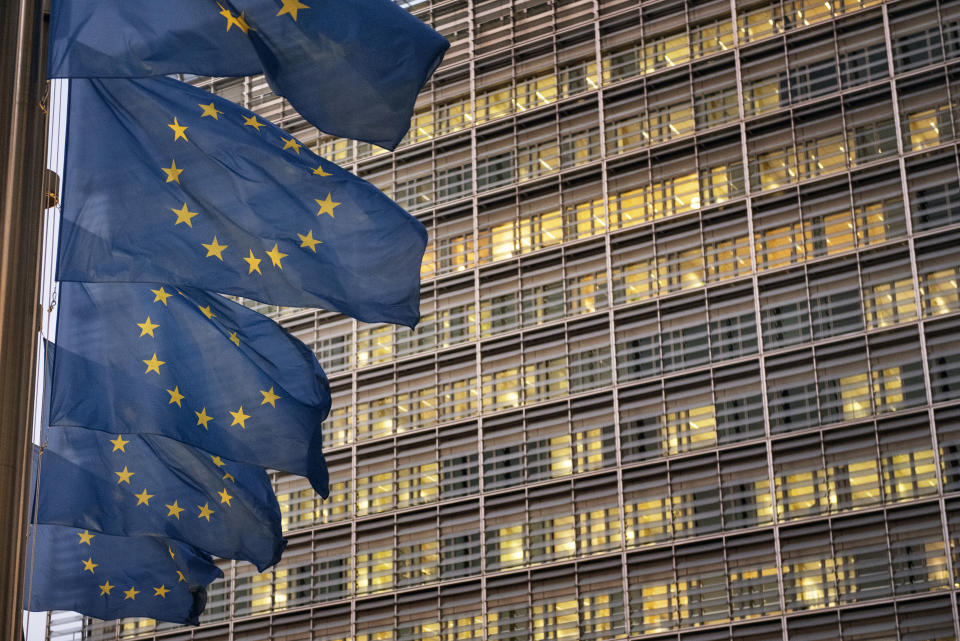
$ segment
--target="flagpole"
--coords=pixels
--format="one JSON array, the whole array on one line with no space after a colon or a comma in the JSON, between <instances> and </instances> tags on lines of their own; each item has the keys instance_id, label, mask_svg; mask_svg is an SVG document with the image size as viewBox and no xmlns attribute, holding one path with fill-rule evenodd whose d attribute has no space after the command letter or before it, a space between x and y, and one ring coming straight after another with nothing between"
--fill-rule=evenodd
<instances>
[{"instance_id":1,"label":"flagpole","mask_svg":"<svg viewBox=\"0 0 960 641\"><path fill-rule=\"evenodd\" d=\"M21 639L23 589L25 570L28 475L33 409L35 358L40 316L38 302L43 201L42 182L44 164L46 116L41 107L45 86L43 0L0 0L0 581L6 582L0 589L0 639Z\"/></svg>"}]
</instances>

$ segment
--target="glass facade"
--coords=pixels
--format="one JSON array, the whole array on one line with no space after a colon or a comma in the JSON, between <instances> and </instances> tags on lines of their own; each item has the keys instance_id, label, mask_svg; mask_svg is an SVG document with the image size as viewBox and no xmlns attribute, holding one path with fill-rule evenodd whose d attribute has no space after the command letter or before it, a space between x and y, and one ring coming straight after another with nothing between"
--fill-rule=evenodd
<instances>
[{"instance_id":1,"label":"glass facade","mask_svg":"<svg viewBox=\"0 0 960 641\"><path fill-rule=\"evenodd\" d=\"M422 267L422 321L417 330L363 324L327 312L261 307L314 349L331 378L335 406L324 432L332 484L331 497L320 502L304 480L278 474L276 484L290 543L279 566L261 575L248 564L224 562L198 629L146 621L87 622L84 639L351 641L572 640L957 640L960 554L960 1L858 0L420 0L408 8L443 33L453 46L418 103L409 135L395 153L316 133L258 78L195 81L285 126L314 150L372 182L425 222L431 239ZM58 613L50 617L49 639L73 639L77 616Z\"/></svg>"}]
</instances>

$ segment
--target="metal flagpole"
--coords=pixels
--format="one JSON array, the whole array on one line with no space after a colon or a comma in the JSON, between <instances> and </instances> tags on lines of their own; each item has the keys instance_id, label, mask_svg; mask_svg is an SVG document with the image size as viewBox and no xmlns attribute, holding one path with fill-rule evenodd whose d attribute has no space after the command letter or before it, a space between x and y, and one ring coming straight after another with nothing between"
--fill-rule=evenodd
<instances>
[{"instance_id":1,"label":"metal flagpole","mask_svg":"<svg viewBox=\"0 0 960 641\"><path fill-rule=\"evenodd\" d=\"M0 639L21 639L23 590L25 574L27 499L33 406L35 361L40 312L38 297L43 200L42 187L46 129L46 115L41 107L45 85L45 33L42 0L2 0L0 4L0 583Z\"/></svg>"}]
</instances>

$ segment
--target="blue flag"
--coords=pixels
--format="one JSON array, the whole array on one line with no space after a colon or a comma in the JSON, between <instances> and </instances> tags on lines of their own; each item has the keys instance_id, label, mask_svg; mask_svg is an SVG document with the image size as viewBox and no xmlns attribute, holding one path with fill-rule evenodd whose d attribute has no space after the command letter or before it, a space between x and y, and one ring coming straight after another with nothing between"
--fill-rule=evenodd
<instances>
[{"instance_id":1,"label":"blue flag","mask_svg":"<svg viewBox=\"0 0 960 641\"><path fill-rule=\"evenodd\" d=\"M28 574L25 607L32 611L67 610L102 619L129 617L150 617L158 620L196 625L206 602L206 585L223 575L208 556L179 542L152 537L129 537L113 536L65 526L42 524L31 526L28 548Z\"/></svg>"},{"instance_id":2,"label":"blue flag","mask_svg":"<svg viewBox=\"0 0 960 641\"><path fill-rule=\"evenodd\" d=\"M160 434L233 460L307 476L315 490L325 498L328 493L328 474L322 451L321 424L330 409L329 384L313 353L272 320L220 296L189 289L177 290L166 285L61 283L58 322L49 423L55 426L78 426L125 434Z\"/></svg>"},{"instance_id":3,"label":"blue flag","mask_svg":"<svg viewBox=\"0 0 960 641\"><path fill-rule=\"evenodd\" d=\"M115 434L75 427L56 427L47 429L48 444L40 456L35 523L66 525L118 536L159 536L181 541L215 556L249 561L262 570L278 562L287 542L282 538L279 506L265 470L227 460L165 437L151 435Z\"/></svg>"},{"instance_id":4,"label":"blue flag","mask_svg":"<svg viewBox=\"0 0 960 641\"><path fill-rule=\"evenodd\" d=\"M414 326L419 318L419 269L427 238L424 227L372 185L318 157L291 136L232 103L167 77L137 80L77 80L71 81L58 278L63 281L161 282L243 296L274 305L321 307L371 322L385 321Z\"/></svg>"},{"instance_id":5,"label":"blue flag","mask_svg":"<svg viewBox=\"0 0 960 641\"><path fill-rule=\"evenodd\" d=\"M272 88L312 124L330 134L367 141L393 150L409 127L417 94L438 65L450 44L439 34L388 0L219 0L166 0L157 3L140 0L59 0L54 3L49 58L49 77L143 77L185 73L214 76L243 76L264 73Z\"/></svg>"}]
</instances>

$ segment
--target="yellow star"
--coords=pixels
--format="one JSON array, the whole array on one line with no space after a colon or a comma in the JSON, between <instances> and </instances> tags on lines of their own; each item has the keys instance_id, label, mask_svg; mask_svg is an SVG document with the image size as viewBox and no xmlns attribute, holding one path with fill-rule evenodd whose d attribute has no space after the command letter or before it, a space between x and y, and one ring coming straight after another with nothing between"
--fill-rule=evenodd
<instances>
[{"instance_id":1,"label":"yellow star","mask_svg":"<svg viewBox=\"0 0 960 641\"><path fill-rule=\"evenodd\" d=\"M86 544L89 546L91 545L91 541L96 535L91 534L87 529L81 533L76 533L80 539L77 544Z\"/></svg>"},{"instance_id":2,"label":"yellow star","mask_svg":"<svg viewBox=\"0 0 960 641\"><path fill-rule=\"evenodd\" d=\"M197 505L197 507L200 511L198 518L205 518L209 523L210 517L214 512L213 510L209 509L208 504L209 503L205 503L204 506Z\"/></svg>"},{"instance_id":3,"label":"yellow star","mask_svg":"<svg viewBox=\"0 0 960 641\"><path fill-rule=\"evenodd\" d=\"M221 9L220 15L224 16L227 20L226 31L229 31L233 26L237 26L245 35L250 29L250 28L245 21L243 11L238 17L234 17L230 11L218 3Z\"/></svg>"},{"instance_id":4,"label":"yellow star","mask_svg":"<svg viewBox=\"0 0 960 641\"><path fill-rule=\"evenodd\" d=\"M168 545L168 552L172 560L173 559L175 558L175 554L171 546Z\"/></svg>"},{"instance_id":5,"label":"yellow star","mask_svg":"<svg viewBox=\"0 0 960 641\"><path fill-rule=\"evenodd\" d=\"M136 595L140 593L140 591L136 590L135 587L132 587L128 590L123 592L124 594L124 600L135 600Z\"/></svg>"},{"instance_id":6,"label":"yellow star","mask_svg":"<svg viewBox=\"0 0 960 641\"><path fill-rule=\"evenodd\" d=\"M182 407L181 401L184 397L179 391L178 386L174 386L176 387L172 390L168 389L165 391L170 395L170 399L168 404L172 404L177 403L178 407Z\"/></svg>"},{"instance_id":7,"label":"yellow star","mask_svg":"<svg viewBox=\"0 0 960 641\"><path fill-rule=\"evenodd\" d=\"M164 584L159 587L153 587L154 593L154 597L159 596L164 599L166 595L170 590L166 588Z\"/></svg>"},{"instance_id":8,"label":"yellow star","mask_svg":"<svg viewBox=\"0 0 960 641\"><path fill-rule=\"evenodd\" d=\"M197 104L202 108L203 112L200 117L211 117L218 121L218 114L222 114L222 111L217 110L213 102L206 105L202 104Z\"/></svg>"},{"instance_id":9,"label":"yellow star","mask_svg":"<svg viewBox=\"0 0 960 641\"><path fill-rule=\"evenodd\" d=\"M230 332L229 339L232 342L237 346L239 347L240 345L240 340L236 333L237 332Z\"/></svg>"},{"instance_id":10,"label":"yellow star","mask_svg":"<svg viewBox=\"0 0 960 641\"><path fill-rule=\"evenodd\" d=\"M282 270L281 260L289 255L279 251L277 242L273 248L274 249L265 252L270 258L274 266Z\"/></svg>"},{"instance_id":11,"label":"yellow star","mask_svg":"<svg viewBox=\"0 0 960 641\"><path fill-rule=\"evenodd\" d=\"M182 138L183 140L188 141L188 139L185 134L185 130L189 127L185 126L181 126L178 122L177 118L175 116L173 124L167 124L173 130L175 135L174 140L175 141Z\"/></svg>"},{"instance_id":12,"label":"yellow star","mask_svg":"<svg viewBox=\"0 0 960 641\"><path fill-rule=\"evenodd\" d=\"M145 374L153 371L159 375L160 374L159 367L165 363L165 361L161 361L157 359L156 353L154 353L151 359L142 361L147 365L147 368Z\"/></svg>"},{"instance_id":13,"label":"yellow star","mask_svg":"<svg viewBox=\"0 0 960 641\"><path fill-rule=\"evenodd\" d=\"M125 483L130 484L130 478L135 474L129 471L126 465L123 470L119 472L114 473L119 477L117 482L118 484Z\"/></svg>"},{"instance_id":14,"label":"yellow star","mask_svg":"<svg viewBox=\"0 0 960 641\"><path fill-rule=\"evenodd\" d=\"M333 175L323 170L322 164L318 164L317 168L313 169L313 174L323 177L327 177Z\"/></svg>"},{"instance_id":15,"label":"yellow star","mask_svg":"<svg viewBox=\"0 0 960 641\"><path fill-rule=\"evenodd\" d=\"M269 403L273 407L275 408L275 401L279 399L280 397L274 393L274 389L272 386L268 391L260 390L260 393L264 396L261 405Z\"/></svg>"},{"instance_id":16,"label":"yellow star","mask_svg":"<svg viewBox=\"0 0 960 641\"><path fill-rule=\"evenodd\" d=\"M133 495L138 499L137 507L142 504L149 506L149 499L155 495L148 494L146 489L144 488L141 493Z\"/></svg>"},{"instance_id":17,"label":"yellow star","mask_svg":"<svg viewBox=\"0 0 960 641\"><path fill-rule=\"evenodd\" d=\"M205 306L198 306L198 308L204 315L207 319L211 319L217 316L213 313L210 305Z\"/></svg>"},{"instance_id":18,"label":"yellow star","mask_svg":"<svg viewBox=\"0 0 960 641\"><path fill-rule=\"evenodd\" d=\"M113 448L112 452L120 451L125 453L125 445L129 443L130 441L122 439L122 435L118 435L116 439L111 439L109 442L113 443Z\"/></svg>"},{"instance_id":19,"label":"yellow star","mask_svg":"<svg viewBox=\"0 0 960 641\"><path fill-rule=\"evenodd\" d=\"M233 476L229 472L225 472L223 479L228 480L235 482L235 480Z\"/></svg>"},{"instance_id":20,"label":"yellow star","mask_svg":"<svg viewBox=\"0 0 960 641\"><path fill-rule=\"evenodd\" d=\"M178 578L178 582L186 582L186 580L184 576L180 570L177 570Z\"/></svg>"},{"instance_id":21,"label":"yellow star","mask_svg":"<svg viewBox=\"0 0 960 641\"><path fill-rule=\"evenodd\" d=\"M257 120L256 115L252 115L244 120L244 125L254 127L259 133L260 127L266 126Z\"/></svg>"},{"instance_id":22,"label":"yellow star","mask_svg":"<svg viewBox=\"0 0 960 641\"><path fill-rule=\"evenodd\" d=\"M167 303L167 299L172 295L164 291L166 290L162 287L156 290L152 289L151 290L155 295L154 302L161 302L165 307Z\"/></svg>"},{"instance_id":23,"label":"yellow star","mask_svg":"<svg viewBox=\"0 0 960 641\"><path fill-rule=\"evenodd\" d=\"M298 10L303 9L309 9L310 7L296 0L281 0L283 5L280 11L276 14L278 17L285 14L290 15L294 21L297 21L298 15Z\"/></svg>"},{"instance_id":24,"label":"yellow star","mask_svg":"<svg viewBox=\"0 0 960 641\"><path fill-rule=\"evenodd\" d=\"M212 420L212 417L207 415L204 407L200 412L194 412L197 416L198 420L197 425L202 425L206 431L207 430L209 421Z\"/></svg>"},{"instance_id":25,"label":"yellow star","mask_svg":"<svg viewBox=\"0 0 960 641\"><path fill-rule=\"evenodd\" d=\"M283 150L292 149L299 155L301 145L292 137L288 139L281 137L281 138L285 143Z\"/></svg>"},{"instance_id":26,"label":"yellow star","mask_svg":"<svg viewBox=\"0 0 960 641\"><path fill-rule=\"evenodd\" d=\"M171 209L172 212L176 214L177 218L174 224L177 225L183 223L185 223L192 228L192 218L198 215L198 212L190 212L185 201L181 209Z\"/></svg>"},{"instance_id":27,"label":"yellow star","mask_svg":"<svg viewBox=\"0 0 960 641\"><path fill-rule=\"evenodd\" d=\"M100 589L100 596L110 595L110 591L117 586L111 585L108 579L104 584L98 586Z\"/></svg>"},{"instance_id":28,"label":"yellow star","mask_svg":"<svg viewBox=\"0 0 960 641\"><path fill-rule=\"evenodd\" d=\"M216 455L212 455L212 462L216 465L214 466L221 467L225 465L225 464L220 456Z\"/></svg>"},{"instance_id":29,"label":"yellow star","mask_svg":"<svg viewBox=\"0 0 960 641\"><path fill-rule=\"evenodd\" d=\"M248 257L244 257L243 260L247 262L249 266L248 274L252 274L255 270L258 273L262 274L259 264L263 259L255 258L251 249Z\"/></svg>"},{"instance_id":30,"label":"yellow star","mask_svg":"<svg viewBox=\"0 0 960 641\"><path fill-rule=\"evenodd\" d=\"M300 247L305 247L316 253L316 245L322 244L322 241L313 238L312 230L308 230L308 233L305 235L301 234L297 234L301 241Z\"/></svg>"},{"instance_id":31,"label":"yellow star","mask_svg":"<svg viewBox=\"0 0 960 641\"><path fill-rule=\"evenodd\" d=\"M155 337L153 330L159 327L159 325L152 323L149 315L144 323L140 323L136 324L141 328L140 338L146 335L150 335L151 337Z\"/></svg>"},{"instance_id":32,"label":"yellow star","mask_svg":"<svg viewBox=\"0 0 960 641\"><path fill-rule=\"evenodd\" d=\"M234 421L231 424L231 426L239 424L243 430L245 427L245 420L251 416L244 414L242 404L239 409L235 412L231 411L228 412L233 416Z\"/></svg>"},{"instance_id":33,"label":"yellow star","mask_svg":"<svg viewBox=\"0 0 960 641\"><path fill-rule=\"evenodd\" d=\"M222 261L223 261L222 253L229 245L219 245L216 235L210 244L201 243L203 247L207 249L206 257L215 257Z\"/></svg>"},{"instance_id":34,"label":"yellow star","mask_svg":"<svg viewBox=\"0 0 960 641\"><path fill-rule=\"evenodd\" d=\"M173 516L179 520L181 511L184 511L184 508L179 507L177 499L173 504L164 504L168 509L168 516Z\"/></svg>"},{"instance_id":35,"label":"yellow star","mask_svg":"<svg viewBox=\"0 0 960 641\"><path fill-rule=\"evenodd\" d=\"M179 183L179 176L183 170L176 167L175 160L172 160L170 168L161 168L167 174L166 183L175 182Z\"/></svg>"},{"instance_id":36,"label":"yellow star","mask_svg":"<svg viewBox=\"0 0 960 641\"><path fill-rule=\"evenodd\" d=\"M84 567L84 571L90 571L92 575L96 572L93 571L96 566L97 568L99 564L92 562L92 555L87 561L83 561Z\"/></svg>"},{"instance_id":37,"label":"yellow star","mask_svg":"<svg viewBox=\"0 0 960 641\"><path fill-rule=\"evenodd\" d=\"M316 199L315 200L320 207L317 216L324 214L328 214L332 218L334 218L334 208L342 203L332 201L331 193L329 193L324 200Z\"/></svg>"},{"instance_id":38,"label":"yellow star","mask_svg":"<svg viewBox=\"0 0 960 641\"><path fill-rule=\"evenodd\" d=\"M219 494L222 503L226 503L230 507L230 502L233 497L224 489Z\"/></svg>"}]
</instances>

